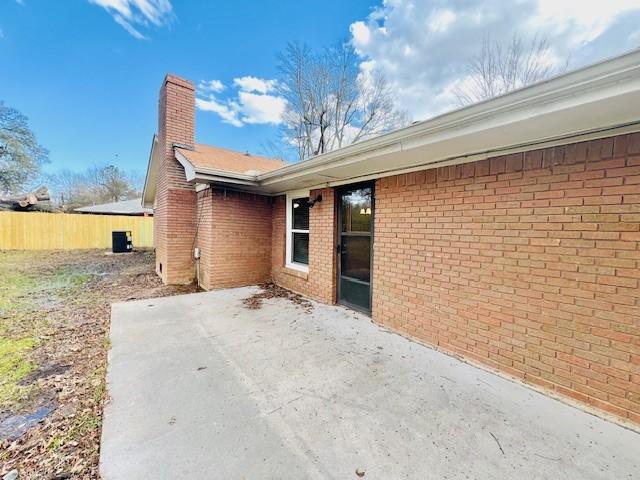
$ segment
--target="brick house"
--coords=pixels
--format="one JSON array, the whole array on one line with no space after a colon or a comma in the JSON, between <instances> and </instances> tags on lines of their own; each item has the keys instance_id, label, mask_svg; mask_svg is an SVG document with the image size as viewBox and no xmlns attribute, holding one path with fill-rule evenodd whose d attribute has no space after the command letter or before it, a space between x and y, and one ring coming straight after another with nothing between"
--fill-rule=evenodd
<instances>
[{"instance_id":1,"label":"brick house","mask_svg":"<svg viewBox=\"0 0 640 480\"><path fill-rule=\"evenodd\" d=\"M375 322L550 392L635 423L640 421L640 50L302 162L288 165L281 162L195 143L193 83L168 74L160 92L158 133L153 142L144 192L144 204L155 208L157 271L168 284L197 281L207 290L269 281L326 303L339 303L369 313Z\"/></svg>"}]
</instances>

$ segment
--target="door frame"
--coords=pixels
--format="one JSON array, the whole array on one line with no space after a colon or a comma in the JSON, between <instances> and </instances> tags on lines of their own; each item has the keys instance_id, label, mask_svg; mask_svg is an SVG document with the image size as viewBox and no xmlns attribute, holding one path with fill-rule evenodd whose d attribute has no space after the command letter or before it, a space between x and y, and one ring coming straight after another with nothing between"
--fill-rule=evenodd
<instances>
[{"instance_id":1,"label":"door frame","mask_svg":"<svg viewBox=\"0 0 640 480\"><path fill-rule=\"evenodd\" d=\"M336 236L335 244L336 260L336 303L365 314L371 316L372 312L373 286L373 269L375 232L375 181L365 181L356 183L343 185L335 188L336 194L336 198L337 220L335 228ZM371 239L370 252L369 302L370 308L366 309L356 305L352 304L341 299L341 272L342 268L341 261L342 245L341 247L342 231L342 196L344 192L359 188L371 188L371 210L372 208L370 239Z\"/></svg>"}]
</instances>

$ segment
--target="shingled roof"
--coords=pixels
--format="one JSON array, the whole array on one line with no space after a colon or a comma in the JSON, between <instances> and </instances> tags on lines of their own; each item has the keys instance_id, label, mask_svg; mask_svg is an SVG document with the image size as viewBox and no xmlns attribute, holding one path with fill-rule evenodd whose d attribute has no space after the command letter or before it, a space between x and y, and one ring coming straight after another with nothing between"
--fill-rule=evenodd
<instances>
[{"instance_id":1,"label":"shingled roof","mask_svg":"<svg viewBox=\"0 0 640 480\"><path fill-rule=\"evenodd\" d=\"M123 215L153 215L153 209L143 207L141 197L136 199L95 205L82 207L74 209L75 212L83 213L100 214Z\"/></svg>"},{"instance_id":2,"label":"shingled roof","mask_svg":"<svg viewBox=\"0 0 640 480\"><path fill-rule=\"evenodd\" d=\"M200 144L196 144L193 149L176 147L175 150L183 155L193 166L196 170L205 169L251 175L268 172L283 167L287 165L287 163L277 160L247 153L243 153L223 148Z\"/></svg>"}]
</instances>

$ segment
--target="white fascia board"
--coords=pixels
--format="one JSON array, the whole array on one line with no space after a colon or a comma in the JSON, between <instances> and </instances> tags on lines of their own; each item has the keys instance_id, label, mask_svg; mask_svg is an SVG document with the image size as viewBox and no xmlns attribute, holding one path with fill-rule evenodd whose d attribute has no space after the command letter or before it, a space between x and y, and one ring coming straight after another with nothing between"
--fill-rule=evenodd
<instances>
[{"instance_id":1,"label":"white fascia board","mask_svg":"<svg viewBox=\"0 0 640 480\"><path fill-rule=\"evenodd\" d=\"M309 190L333 187L374 180L380 178L425 170L425 167L434 168L467 163L485 160L493 157L547 148L579 142L610 137L640 131L640 123L608 129L599 130L591 132L539 142L528 143L506 148L484 152L471 153L463 156L455 156L430 163L421 163L401 169L396 169L373 172L369 174L355 177L344 180L329 181L309 186ZM274 196L283 195L289 192L285 190L270 194Z\"/></svg>"},{"instance_id":2,"label":"white fascia board","mask_svg":"<svg viewBox=\"0 0 640 480\"><path fill-rule=\"evenodd\" d=\"M183 153L176 149L175 154L177 160L184 167L187 182L205 183L218 182L225 183L258 187L259 186L255 175L248 175L202 167L195 167Z\"/></svg>"},{"instance_id":3,"label":"white fascia board","mask_svg":"<svg viewBox=\"0 0 640 480\"><path fill-rule=\"evenodd\" d=\"M640 131L640 112L632 108L640 97L640 49L624 55L576 70L531 86L476 104L328 153L256 176L203 170L197 173L198 180L244 185L260 193L273 195L302 187L304 178L313 175L327 178L322 185L348 183L357 178L375 178L423 168L474 161L507 152L515 153L563 141L567 143L623 132ZM429 151L438 146L443 151L437 156L425 157L416 162L407 157L410 152ZM335 177L329 173L333 169L359 165L360 172L356 175ZM384 157L388 160L383 169L376 171L369 164ZM549 119L563 119L563 130L549 125ZM618 107L607 109L607 115L600 118L609 100L616 100ZM503 130L507 134L498 139L495 132ZM488 139L485 132L492 132L493 138ZM456 143L456 148L446 147L452 142ZM539 133L531 134L533 126Z\"/></svg>"},{"instance_id":4,"label":"white fascia board","mask_svg":"<svg viewBox=\"0 0 640 480\"><path fill-rule=\"evenodd\" d=\"M178 161L183 167L185 171L185 176L187 181L190 182L196 180L196 172L194 167L184 154L182 154L179 150L174 148L175 157Z\"/></svg>"},{"instance_id":5,"label":"white fascia board","mask_svg":"<svg viewBox=\"0 0 640 480\"><path fill-rule=\"evenodd\" d=\"M319 167L334 166L344 159L348 162L358 155L368 157L368 153L380 154L381 149L399 149L404 150L433 142L439 136L454 137L463 133L471 133L475 128L479 131L487 127L487 122L504 124L519 119L542 115L554 111L554 101L565 107L569 105L578 105L586 100L593 101L619 92L621 94L640 89L640 50L636 50L628 54L574 71L522 89L412 125L408 127L285 167L258 176L257 181L263 186L288 178L293 178L298 173L311 173Z\"/></svg>"},{"instance_id":6,"label":"white fascia board","mask_svg":"<svg viewBox=\"0 0 640 480\"><path fill-rule=\"evenodd\" d=\"M201 167L199 168L195 168L195 177L198 179L209 179L213 178L222 179L226 179L233 183L242 183L247 185L260 186L256 179L256 175L250 175L237 173Z\"/></svg>"},{"instance_id":7,"label":"white fascia board","mask_svg":"<svg viewBox=\"0 0 640 480\"><path fill-rule=\"evenodd\" d=\"M142 201L143 207L149 208L153 208L156 193L158 169L159 167L156 154L155 154L157 146L157 137L154 133L152 140L152 143L149 156L148 163L143 190Z\"/></svg>"}]
</instances>

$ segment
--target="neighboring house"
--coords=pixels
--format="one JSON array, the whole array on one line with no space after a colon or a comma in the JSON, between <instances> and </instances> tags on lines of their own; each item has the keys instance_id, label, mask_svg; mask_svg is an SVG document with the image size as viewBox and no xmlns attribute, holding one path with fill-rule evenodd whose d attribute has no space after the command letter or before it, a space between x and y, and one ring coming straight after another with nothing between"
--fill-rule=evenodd
<instances>
[{"instance_id":1,"label":"neighboring house","mask_svg":"<svg viewBox=\"0 0 640 480\"><path fill-rule=\"evenodd\" d=\"M154 138L143 198L145 206L154 206L158 273L166 283L190 283L196 275L195 247L200 250L198 282L207 290L269 281L327 303L339 303L370 313L374 321L438 347L631 421L640 421L640 50L296 164L284 165L266 159L195 144L193 83L168 75L160 92L158 136Z\"/></svg>"},{"instance_id":2,"label":"neighboring house","mask_svg":"<svg viewBox=\"0 0 640 480\"><path fill-rule=\"evenodd\" d=\"M153 208L143 207L142 201L139 197L138 199L129 200L102 204L82 207L74 209L74 212L92 214L116 215L139 216L149 216L153 215Z\"/></svg>"}]
</instances>

